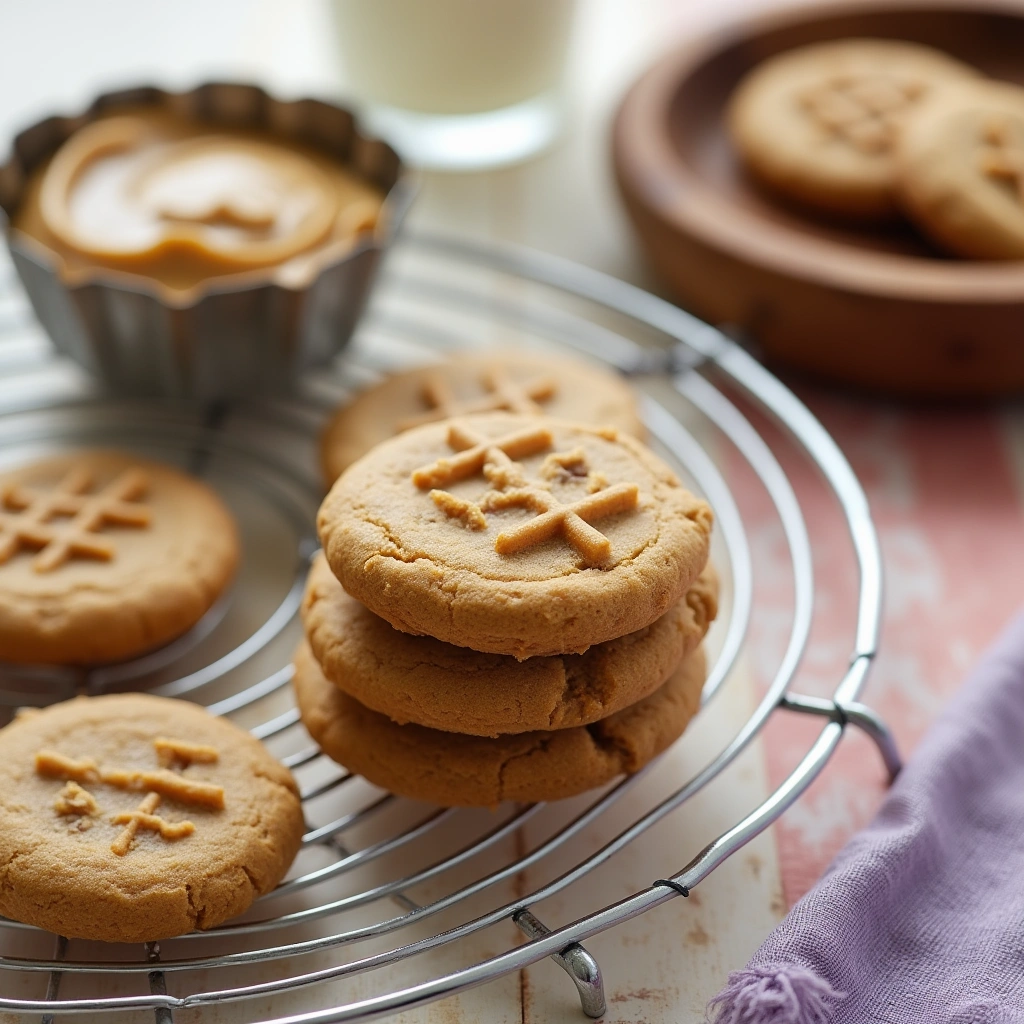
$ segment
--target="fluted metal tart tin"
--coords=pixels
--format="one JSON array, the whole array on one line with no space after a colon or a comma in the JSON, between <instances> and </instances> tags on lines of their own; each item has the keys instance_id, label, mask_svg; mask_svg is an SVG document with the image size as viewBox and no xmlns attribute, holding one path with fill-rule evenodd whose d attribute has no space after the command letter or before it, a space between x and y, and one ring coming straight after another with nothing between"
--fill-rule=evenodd
<instances>
[{"instance_id":1,"label":"fluted metal tart tin","mask_svg":"<svg viewBox=\"0 0 1024 1024\"><path fill-rule=\"evenodd\" d=\"M319 100L278 101L256 85L209 83L180 94L146 86L102 94L85 112L73 117L50 116L16 135L9 156L0 167L0 222L16 268L36 313L57 349L95 374L109 390L122 395L176 397L209 401L286 392L300 373L328 362L348 341L368 300L382 256L397 234L416 188L397 153L386 142L363 134L350 110ZM364 234L352 249L317 262L303 279L276 275L275 267L208 281L183 296L170 294L156 281L104 268L66 275L59 254L11 228L10 220L22 197L30 173L79 128L116 109L150 106L216 125L262 129L282 138L320 149L386 193L376 232Z\"/></svg>"}]
</instances>

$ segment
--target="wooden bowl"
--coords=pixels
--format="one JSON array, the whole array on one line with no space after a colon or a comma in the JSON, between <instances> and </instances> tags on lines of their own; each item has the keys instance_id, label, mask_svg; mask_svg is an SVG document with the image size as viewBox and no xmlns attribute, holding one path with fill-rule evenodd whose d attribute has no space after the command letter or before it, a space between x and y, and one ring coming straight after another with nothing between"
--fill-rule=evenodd
<instances>
[{"instance_id":1,"label":"wooden bowl","mask_svg":"<svg viewBox=\"0 0 1024 1024\"><path fill-rule=\"evenodd\" d=\"M745 73L770 55L809 43L858 35L909 40L937 47L997 78L1024 83L1024 5L1018 0L895 0L846 0L752 17L689 44L663 58L633 86L620 107L614 124L613 151L617 180L648 257L683 305L711 322L730 326L749 336L767 360L837 382L910 396L985 396L1024 392L1024 262L977 262L951 258L936 251L908 225L852 226L815 219L764 194L744 173L727 134L724 115L731 93Z\"/></svg>"}]
</instances>

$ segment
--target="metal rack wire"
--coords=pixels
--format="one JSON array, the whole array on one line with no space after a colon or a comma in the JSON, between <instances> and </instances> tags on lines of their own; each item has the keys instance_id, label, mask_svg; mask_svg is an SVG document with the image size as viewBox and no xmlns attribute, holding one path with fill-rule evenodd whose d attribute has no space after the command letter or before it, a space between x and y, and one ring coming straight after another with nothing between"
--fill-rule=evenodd
<instances>
[{"instance_id":1,"label":"metal rack wire","mask_svg":"<svg viewBox=\"0 0 1024 1024\"><path fill-rule=\"evenodd\" d=\"M601 971L581 941L690 891L724 860L779 817L821 771L851 724L874 739L892 776L899 770L898 754L882 721L857 700L875 652L882 594L879 549L864 494L845 459L819 423L787 389L722 333L634 287L549 256L434 236L412 236L399 247L353 348L332 371L309 380L296 400L209 409L118 401L103 397L83 373L52 356L19 293L12 273L0 268L0 464L74 445L119 444L175 462L207 477L225 496L240 519L247 558L240 584L188 636L151 656L82 673L0 667L0 704L11 707L136 686L196 700L252 729L300 776L309 826L294 873L238 922L143 948L72 942L11 921L0 921L0 1009L46 1022L65 1014L93 1014L97 1020L155 1019L166 1024L180 1011L291 993L369 974L374 995L340 1004L257 1020L285 1024L368 1020L420 1005L553 957L577 986L584 1012L596 1018L606 1009ZM650 768L555 816L537 841L522 840L524 824L538 821L539 806L506 807L495 815L427 808L376 790L323 759L305 735L290 699L290 654L299 635L296 614L306 567L317 544L312 526L320 495L312 444L323 417L354 388L381 371L435 352L495 342L557 344L600 358L647 387L643 413L655 444L713 504L717 520L716 558L725 580L727 611L716 625L705 705L728 684L756 613L753 558L740 505L710 449L727 445L759 483L778 516L792 568L792 603L785 649L753 714L700 771L653 804L644 783ZM823 727L788 777L765 801L675 869L635 893L555 928L543 923L538 905L580 881L723 774L777 712L820 716ZM800 504L776 454L741 405L757 407L789 432L790 443L817 467L841 508L860 576L850 664L827 699L792 690L814 615L813 553ZM424 979L389 990L386 968L432 957L508 920L515 923L527 941L491 956L427 970ZM575 864L531 891L507 899L507 882L569 848ZM598 849L588 846L583 833L615 805L629 807L631 824Z\"/></svg>"}]
</instances>

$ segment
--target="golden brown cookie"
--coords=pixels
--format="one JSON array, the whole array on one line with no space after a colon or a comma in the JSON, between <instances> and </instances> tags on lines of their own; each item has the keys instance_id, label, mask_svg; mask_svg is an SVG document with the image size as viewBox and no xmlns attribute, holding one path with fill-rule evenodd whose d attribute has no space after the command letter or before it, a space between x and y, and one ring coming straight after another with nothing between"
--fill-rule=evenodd
<instances>
[{"instance_id":1,"label":"golden brown cookie","mask_svg":"<svg viewBox=\"0 0 1024 1024\"><path fill-rule=\"evenodd\" d=\"M529 414L544 414L557 418L619 429L642 439L647 435L638 414L636 396L631 386L614 373L581 359L527 351L498 350L488 353L460 353L446 362L392 375L339 410L325 428L321 442L321 459L326 481L329 485L351 464L377 444L411 427L460 415L499 410Z\"/></svg>"},{"instance_id":2,"label":"golden brown cookie","mask_svg":"<svg viewBox=\"0 0 1024 1024\"><path fill-rule=\"evenodd\" d=\"M948 90L941 103L932 104L907 126L899 150L901 193L904 206L920 228L942 246L959 255L981 259L1024 259L1024 89L1009 84L980 82Z\"/></svg>"},{"instance_id":3,"label":"golden brown cookie","mask_svg":"<svg viewBox=\"0 0 1024 1024\"><path fill-rule=\"evenodd\" d=\"M757 66L739 85L729 108L729 127L734 142L749 171L763 183L791 200L831 213L864 217L889 217L898 211L895 151L902 128L945 84L975 78L979 72L934 49L902 41L857 38L811 45L781 53Z\"/></svg>"},{"instance_id":4,"label":"golden brown cookie","mask_svg":"<svg viewBox=\"0 0 1024 1024\"><path fill-rule=\"evenodd\" d=\"M0 474L0 661L60 664L104 663L128 658L172 640L197 623L232 580L240 553L235 523L218 497L203 483L171 467L113 452L83 451L38 462Z\"/></svg>"},{"instance_id":5,"label":"golden brown cookie","mask_svg":"<svg viewBox=\"0 0 1024 1024\"><path fill-rule=\"evenodd\" d=\"M621 433L535 417L493 413L418 427L381 444L344 472L326 498L317 517L320 537L329 565L348 593L398 629L475 650L518 657L575 653L650 625L686 593L706 564L712 516L708 506L687 491L668 467L641 443Z\"/></svg>"},{"instance_id":6,"label":"golden brown cookie","mask_svg":"<svg viewBox=\"0 0 1024 1024\"><path fill-rule=\"evenodd\" d=\"M522 662L505 655L483 654L426 637L403 634L347 595L320 554L311 566L302 611L308 641L326 676L354 699L402 724L409 722L440 730L483 736L572 727L596 721L642 699L659 687L703 638L717 611L718 580L709 565L682 599L651 625L621 638L593 646L585 654L531 658Z\"/></svg>"},{"instance_id":7,"label":"golden brown cookie","mask_svg":"<svg viewBox=\"0 0 1024 1024\"><path fill-rule=\"evenodd\" d=\"M493 806L504 800L533 802L565 798L605 784L620 774L636 772L676 740L698 709L706 673L703 647L693 652L658 690L639 702L591 725L489 738L448 733L411 724L400 725L354 700L327 680L306 642L297 651L294 684L303 724L328 756L376 785L403 796L448 806Z\"/></svg>"},{"instance_id":8,"label":"golden brown cookie","mask_svg":"<svg viewBox=\"0 0 1024 1024\"><path fill-rule=\"evenodd\" d=\"M249 733L189 702L126 694L72 700L43 710L24 713L0 733L0 914L65 936L119 942L151 941L214 926L245 910L256 897L273 889L284 876L299 847L305 825L294 779Z\"/></svg>"}]
</instances>

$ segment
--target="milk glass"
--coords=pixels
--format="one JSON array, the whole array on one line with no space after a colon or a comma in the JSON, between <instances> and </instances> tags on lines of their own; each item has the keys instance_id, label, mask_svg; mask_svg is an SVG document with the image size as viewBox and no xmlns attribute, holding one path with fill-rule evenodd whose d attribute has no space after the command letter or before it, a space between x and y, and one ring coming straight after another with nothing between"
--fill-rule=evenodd
<instances>
[{"instance_id":1,"label":"milk glass","mask_svg":"<svg viewBox=\"0 0 1024 1024\"><path fill-rule=\"evenodd\" d=\"M522 160L548 145L558 133L562 113L561 90L576 0L329 0L346 91L359 103L369 128L389 138L408 160L426 167L456 169L482 168Z\"/></svg>"}]
</instances>

